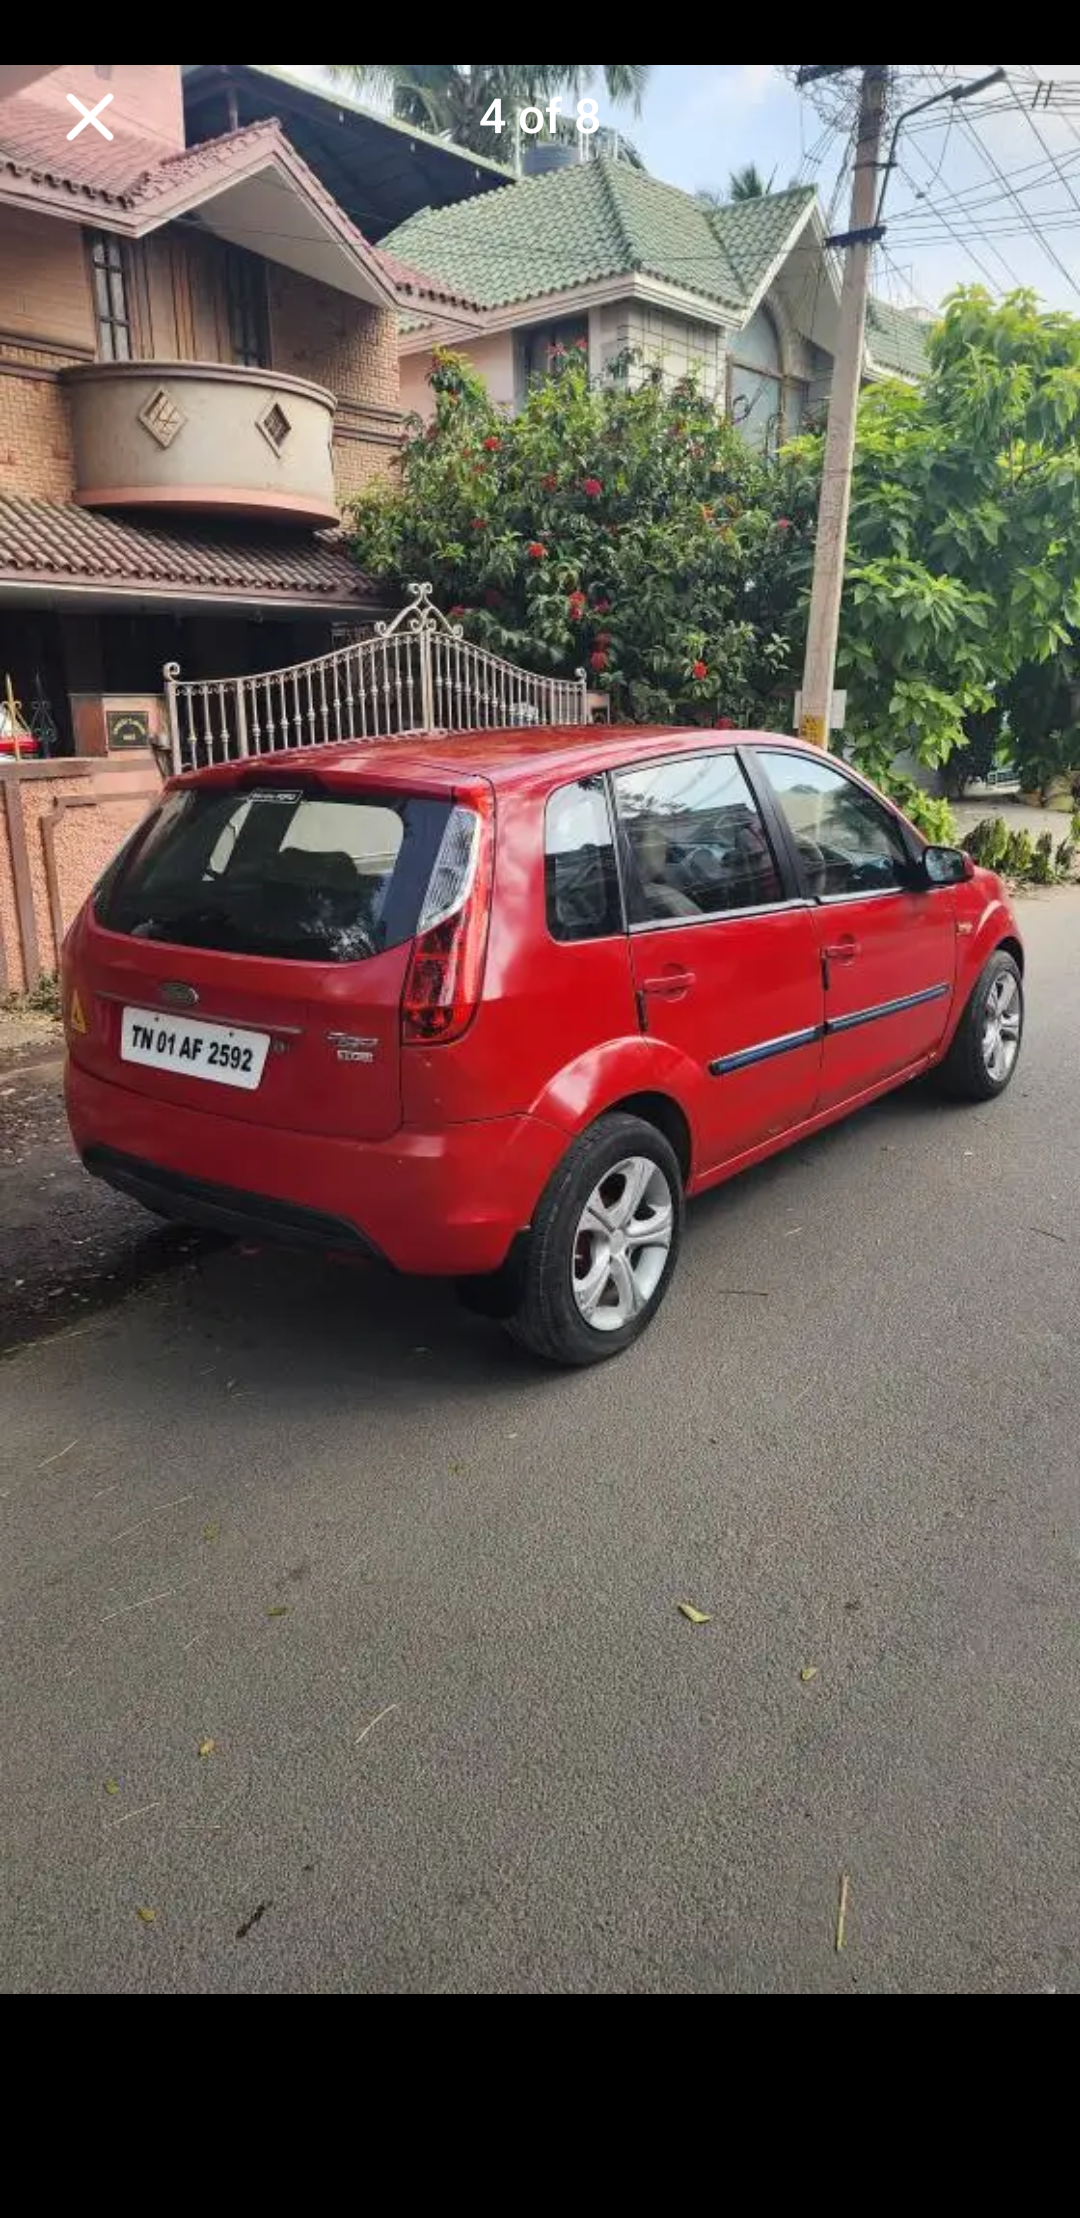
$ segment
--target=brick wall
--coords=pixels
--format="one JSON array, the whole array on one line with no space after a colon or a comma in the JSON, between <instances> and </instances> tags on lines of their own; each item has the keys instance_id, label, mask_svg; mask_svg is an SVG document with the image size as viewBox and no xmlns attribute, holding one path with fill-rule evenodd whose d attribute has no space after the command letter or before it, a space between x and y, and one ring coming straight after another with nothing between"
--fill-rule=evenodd
<instances>
[{"instance_id":1,"label":"brick wall","mask_svg":"<svg viewBox=\"0 0 1080 2218\"><path fill-rule=\"evenodd\" d=\"M151 758L119 765L64 761L42 764L0 766L0 992L21 990L57 967L60 938L112 855L160 791L160 776Z\"/></svg>"},{"instance_id":2,"label":"brick wall","mask_svg":"<svg viewBox=\"0 0 1080 2218\"><path fill-rule=\"evenodd\" d=\"M339 500L346 501L371 484L392 479L399 464L401 421L396 319L391 312L363 303L281 267L271 267L268 278L273 367L323 385L337 396L338 410L334 433L335 485Z\"/></svg>"},{"instance_id":3,"label":"brick wall","mask_svg":"<svg viewBox=\"0 0 1080 2218\"><path fill-rule=\"evenodd\" d=\"M59 370L65 363L86 359L81 355L59 356L55 351L16 346L0 337L0 493L56 501L71 500L74 490L74 466L70 423L66 399L59 382Z\"/></svg>"},{"instance_id":4,"label":"brick wall","mask_svg":"<svg viewBox=\"0 0 1080 2218\"><path fill-rule=\"evenodd\" d=\"M67 364L93 358L95 339L88 274L81 228L29 210L7 208L0 210L0 493L59 500L70 499L74 484L70 429L58 373Z\"/></svg>"}]
</instances>

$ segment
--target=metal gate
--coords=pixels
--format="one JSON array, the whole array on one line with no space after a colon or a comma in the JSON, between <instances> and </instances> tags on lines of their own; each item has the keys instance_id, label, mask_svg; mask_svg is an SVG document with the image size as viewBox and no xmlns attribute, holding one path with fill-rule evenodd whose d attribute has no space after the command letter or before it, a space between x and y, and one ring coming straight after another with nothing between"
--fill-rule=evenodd
<instances>
[{"instance_id":1,"label":"metal gate","mask_svg":"<svg viewBox=\"0 0 1080 2218\"><path fill-rule=\"evenodd\" d=\"M165 664L164 677L168 731L173 771L339 740L361 740L439 731L466 731L529 725L574 725L588 722L587 685L583 669L572 679L547 678L518 667L469 641L432 603L429 583L409 584L413 599L392 621L375 625L374 635L310 661L255 675L200 681L182 681L178 663Z\"/></svg>"}]
</instances>

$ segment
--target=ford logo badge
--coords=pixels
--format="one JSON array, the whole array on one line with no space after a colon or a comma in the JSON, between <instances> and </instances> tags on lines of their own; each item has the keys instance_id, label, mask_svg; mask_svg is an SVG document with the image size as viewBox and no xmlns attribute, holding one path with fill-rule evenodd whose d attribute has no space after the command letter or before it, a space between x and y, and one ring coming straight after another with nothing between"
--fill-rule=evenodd
<instances>
[{"instance_id":1,"label":"ford logo badge","mask_svg":"<svg viewBox=\"0 0 1080 2218\"><path fill-rule=\"evenodd\" d=\"M191 1008L197 1005L200 997L198 992L189 982L169 980L161 983L159 991L162 1000L175 1007Z\"/></svg>"}]
</instances>

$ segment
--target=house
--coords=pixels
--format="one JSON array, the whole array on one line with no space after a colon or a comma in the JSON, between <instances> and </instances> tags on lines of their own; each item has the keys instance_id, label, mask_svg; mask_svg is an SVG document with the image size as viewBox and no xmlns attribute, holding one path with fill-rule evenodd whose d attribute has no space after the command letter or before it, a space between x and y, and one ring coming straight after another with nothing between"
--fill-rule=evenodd
<instances>
[{"instance_id":1,"label":"house","mask_svg":"<svg viewBox=\"0 0 1080 2218\"><path fill-rule=\"evenodd\" d=\"M375 242L423 208L438 208L504 186L512 174L503 165L378 112L336 86L316 85L278 67L214 64L182 67L182 92L187 143L191 145L254 122L279 118L290 142L368 240Z\"/></svg>"},{"instance_id":2,"label":"house","mask_svg":"<svg viewBox=\"0 0 1080 2218\"><path fill-rule=\"evenodd\" d=\"M611 159L596 159L515 181L467 200L418 213L386 235L384 247L422 264L487 310L482 333L462 348L482 373L494 399L509 410L520 405L530 379L544 368L550 347L586 341L593 375L630 349L675 377L694 367L708 394L722 404L752 443L766 447L791 434L828 395L839 305L839 275L815 190L798 188L714 209L693 195ZM921 328L914 317L878 302L868 318L866 376L917 378L923 360ZM426 415L432 406L427 380L435 334L422 311L405 318L400 336L402 405Z\"/></svg>"},{"instance_id":3,"label":"house","mask_svg":"<svg viewBox=\"0 0 1080 2218\"><path fill-rule=\"evenodd\" d=\"M338 536L339 503L395 467L401 428L397 334L401 314L429 315L448 336L474 333L478 318L456 292L373 245L270 117L187 145L180 65L70 66L0 71L0 681L28 711L36 699L64 751L103 752L151 733L164 662L204 679L292 662L330 647L335 628L372 619L376 600ZM109 137L85 118L97 106Z\"/></svg>"},{"instance_id":4,"label":"house","mask_svg":"<svg viewBox=\"0 0 1080 2218\"><path fill-rule=\"evenodd\" d=\"M368 628L381 609L339 534L339 503L395 469L402 425L397 338L401 316L421 314L447 336L469 337L480 321L453 289L380 250L307 163L272 114L189 141L179 65L40 66L0 64L0 997L55 968L65 925L161 781L152 750L163 729L163 667L171 662L199 686L207 716L224 711L225 691L208 681L292 665Z\"/></svg>"}]
</instances>

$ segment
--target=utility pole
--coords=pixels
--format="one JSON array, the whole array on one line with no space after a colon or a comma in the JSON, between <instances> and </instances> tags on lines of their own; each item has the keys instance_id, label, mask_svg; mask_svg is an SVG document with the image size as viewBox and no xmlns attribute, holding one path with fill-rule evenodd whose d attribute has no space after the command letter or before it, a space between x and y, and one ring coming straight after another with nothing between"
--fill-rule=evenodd
<instances>
[{"instance_id":1,"label":"utility pole","mask_svg":"<svg viewBox=\"0 0 1080 2218\"><path fill-rule=\"evenodd\" d=\"M888 77L887 65L863 65L859 118L848 231L826 242L846 250L818 513L815 557L802 691L801 736L823 746L828 745L845 560L856 422L861 379L872 248L883 233L876 217ZM800 72L800 83L839 73L842 65L809 65Z\"/></svg>"}]
</instances>

